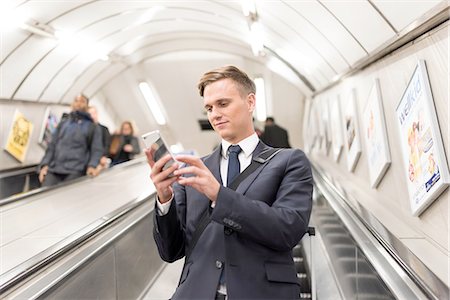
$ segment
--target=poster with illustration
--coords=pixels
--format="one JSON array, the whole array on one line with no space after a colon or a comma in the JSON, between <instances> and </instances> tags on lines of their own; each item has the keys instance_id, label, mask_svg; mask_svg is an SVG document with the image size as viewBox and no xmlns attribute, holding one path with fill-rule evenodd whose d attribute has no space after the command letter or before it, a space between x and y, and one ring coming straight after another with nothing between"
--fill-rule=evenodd
<instances>
[{"instance_id":1,"label":"poster with illustration","mask_svg":"<svg viewBox=\"0 0 450 300\"><path fill-rule=\"evenodd\" d=\"M417 65L415 70L396 110L396 115L399 127L401 148L403 156L404 168L410 199L410 203L413 215L417 216L449 186L449 174L448 165L445 156L440 129L438 123L433 99L426 68L425 61L420 60Z\"/></svg>"},{"instance_id":2,"label":"poster with illustration","mask_svg":"<svg viewBox=\"0 0 450 300\"><path fill-rule=\"evenodd\" d=\"M356 98L356 93L354 89L352 89L349 95L348 95L343 115L344 122L345 142L344 144L347 150L347 166L349 171L351 172L354 170L359 158L361 154L361 146L359 130L359 126L357 117Z\"/></svg>"},{"instance_id":3,"label":"poster with illustration","mask_svg":"<svg viewBox=\"0 0 450 300\"><path fill-rule=\"evenodd\" d=\"M51 111L50 107L48 107L45 112L44 119L41 131L39 138L39 144L46 149L50 143L51 141L52 136L58 124L58 117Z\"/></svg>"},{"instance_id":4,"label":"poster with illustration","mask_svg":"<svg viewBox=\"0 0 450 300\"><path fill-rule=\"evenodd\" d=\"M376 188L381 181L384 175L391 163L391 159L387 135L386 125L383 108L379 81L376 79L371 89L367 102L363 111L363 121L362 134L364 137L368 162L370 182L372 188Z\"/></svg>"},{"instance_id":5,"label":"poster with illustration","mask_svg":"<svg viewBox=\"0 0 450 300\"><path fill-rule=\"evenodd\" d=\"M330 118L332 146L333 159L337 162L340 158L343 146L343 139L342 128L341 123L342 125L342 117L340 105L340 100L337 96L330 104Z\"/></svg>"},{"instance_id":6,"label":"poster with illustration","mask_svg":"<svg viewBox=\"0 0 450 300\"><path fill-rule=\"evenodd\" d=\"M33 128L33 124L21 113L17 109L14 114L13 119L12 125L8 136L6 144L4 149L16 159L21 162L24 162L29 145L32 132Z\"/></svg>"}]
</instances>

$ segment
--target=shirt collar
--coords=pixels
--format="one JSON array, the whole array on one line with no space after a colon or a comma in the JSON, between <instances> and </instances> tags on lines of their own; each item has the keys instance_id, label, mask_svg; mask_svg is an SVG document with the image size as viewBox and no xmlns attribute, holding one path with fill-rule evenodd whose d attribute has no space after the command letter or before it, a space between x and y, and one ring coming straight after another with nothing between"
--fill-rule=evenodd
<instances>
[{"instance_id":1,"label":"shirt collar","mask_svg":"<svg viewBox=\"0 0 450 300\"><path fill-rule=\"evenodd\" d=\"M238 144L241 147L242 151L247 158L251 155L257 146L259 142L259 139L256 133L253 133L253 134L246 138L240 141ZM228 149L231 144L227 141L223 139L222 138L221 146L222 144L222 149L221 154L223 158L228 159Z\"/></svg>"}]
</instances>

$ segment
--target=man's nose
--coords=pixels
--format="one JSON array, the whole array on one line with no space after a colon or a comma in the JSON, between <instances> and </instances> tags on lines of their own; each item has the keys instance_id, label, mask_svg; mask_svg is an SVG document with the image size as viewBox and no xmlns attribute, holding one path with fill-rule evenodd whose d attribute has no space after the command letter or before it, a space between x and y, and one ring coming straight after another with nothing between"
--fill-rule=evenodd
<instances>
[{"instance_id":1,"label":"man's nose","mask_svg":"<svg viewBox=\"0 0 450 300\"><path fill-rule=\"evenodd\" d=\"M213 120L221 117L221 115L218 109L216 108L212 108L210 114L211 119L213 119Z\"/></svg>"}]
</instances>

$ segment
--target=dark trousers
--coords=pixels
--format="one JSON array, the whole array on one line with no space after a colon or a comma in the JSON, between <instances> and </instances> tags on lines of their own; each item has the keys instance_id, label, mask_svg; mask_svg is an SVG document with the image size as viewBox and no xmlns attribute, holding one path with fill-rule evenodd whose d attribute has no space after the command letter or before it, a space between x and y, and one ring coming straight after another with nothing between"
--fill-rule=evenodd
<instances>
[{"instance_id":1,"label":"dark trousers","mask_svg":"<svg viewBox=\"0 0 450 300\"><path fill-rule=\"evenodd\" d=\"M43 182L42 185L44 187L53 186L63 182L66 181L72 180L80 177L84 175L83 173L63 174L54 173L49 171L45 177Z\"/></svg>"}]
</instances>

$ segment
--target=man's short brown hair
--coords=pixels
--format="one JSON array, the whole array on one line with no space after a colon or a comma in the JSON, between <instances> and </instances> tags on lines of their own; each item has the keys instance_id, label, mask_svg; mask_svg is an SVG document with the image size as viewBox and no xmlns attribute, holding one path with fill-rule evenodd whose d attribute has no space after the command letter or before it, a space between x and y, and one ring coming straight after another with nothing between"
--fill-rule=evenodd
<instances>
[{"instance_id":1,"label":"man's short brown hair","mask_svg":"<svg viewBox=\"0 0 450 300\"><path fill-rule=\"evenodd\" d=\"M232 80L237 84L239 89L242 96L246 96L250 93L256 93L256 87L253 81L249 78L247 74L234 66L223 66L225 67L218 68L205 73L200 80L198 84L198 89L201 97L203 97L206 86L217 81L228 78Z\"/></svg>"}]
</instances>

